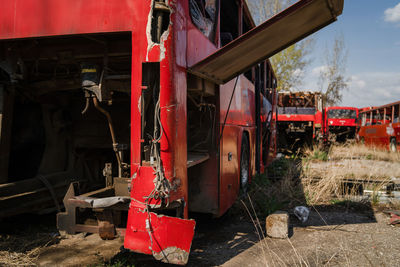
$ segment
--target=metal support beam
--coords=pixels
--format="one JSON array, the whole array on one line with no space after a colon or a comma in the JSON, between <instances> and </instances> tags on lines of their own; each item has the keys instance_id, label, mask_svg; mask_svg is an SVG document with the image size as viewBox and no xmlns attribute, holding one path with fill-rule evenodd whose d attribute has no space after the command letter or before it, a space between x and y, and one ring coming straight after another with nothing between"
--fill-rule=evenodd
<instances>
[{"instance_id":1,"label":"metal support beam","mask_svg":"<svg viewBox=\"0 0 400 267\"><path fill-rule=\"evenodd\" d=\"M383 124L387 123L386 122L386 116L387 110L388 109L384 108L384 113Z\"/></svg>"}]
</instances>

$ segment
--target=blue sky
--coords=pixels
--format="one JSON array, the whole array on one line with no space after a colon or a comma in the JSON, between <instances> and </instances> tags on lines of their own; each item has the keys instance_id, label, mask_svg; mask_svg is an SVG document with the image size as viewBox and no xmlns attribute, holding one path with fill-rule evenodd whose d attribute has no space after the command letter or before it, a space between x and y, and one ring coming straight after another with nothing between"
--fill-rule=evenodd
<instances>
[{"instance_id":1,"label":"blue sky","mask_svg":"<svg viewBox=\"0 0 400 267\"><path fill-rule=\"evenodd\" d=\"M303 85L298 88L304 90L317 90L319 71L324 67L324 54L327 48L331 48L336 35L343 34L346 47L348 52L346 76L350 78L349 87L345 92L341 105L361 107L370 106L376 106L400 100L400 0L345 0L344 12L337 21L313 35L315 45L311 56L312 62L306 71Z\"/></svg>"}]
</instances>

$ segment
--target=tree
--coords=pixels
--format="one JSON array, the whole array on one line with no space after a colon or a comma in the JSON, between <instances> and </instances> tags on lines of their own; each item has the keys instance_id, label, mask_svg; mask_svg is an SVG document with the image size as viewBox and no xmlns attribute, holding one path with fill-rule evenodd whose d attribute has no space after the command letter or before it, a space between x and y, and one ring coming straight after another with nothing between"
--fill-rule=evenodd
<instances>
[{"instance_id":1,"label":"tree","mask_svg":"<svg viewBox=\"0 0 400 267\"><path fill-rule=\"evenodd\" d=\"M270 60L275 72L278 82L278 91L291 91L297 88L301 85L303 80L306 67L310 64L310 60L306 58L310 54L314 41L313 39L307 39L303 41L293 45L282 51L274 56Z\"/></svg>"},{"instance_id":2,"label":"tree","mask_svg":"<svg viewBox=\"0 0 400 267\"><path fill-rule=\"evenodd\" d=\"M321 69L318 82L318 86L326 104L331 106L341 102L342 100L342 92L348 88L348 82L351 80L345 76L347 60L347 51L345 47L345 44L343 35L339 35L335 37L334 43L332 49L326 48L325 57L324 61L325 65Z\"/></svg>"},{"instance_id":3,"label":"tree","mask_svg":"<svg viewBox=\"0 0 400 267\"><path fill-rule=\"evenodd\" d=\"M256 24L258 25L279 12L284 8L288 6L294 0L246 0L251 11Z\"/></svg>"},{"instance_id":4,"label":"tree","mask_svg":"<svg viewBox=\"0 0 400 267\"><path fill-rule=\"evenodd\" d=\"M291 91L299 87L302 83L306 67L312 62L306 57L310 54L315 40L309 38L301 42L294 44L271 58L271 63L274 69L278 84L278 91ZM261 23L279 12L294 2L294 0L247 0L249 6L257 25Z\"/></svg>"}]
</instances>

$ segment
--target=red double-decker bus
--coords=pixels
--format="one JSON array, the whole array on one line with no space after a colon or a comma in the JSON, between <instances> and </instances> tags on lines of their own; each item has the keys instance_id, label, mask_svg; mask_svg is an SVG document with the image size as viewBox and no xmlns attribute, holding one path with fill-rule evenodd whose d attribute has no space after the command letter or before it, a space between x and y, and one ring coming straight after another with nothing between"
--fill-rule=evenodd
<instances>
[{"instance_id":1,"label":"red double-decker bus","mask_svg":"<svg viewBox=\"0 0 400 267\"><path fill-rule=\"evenodd\" d=\"M344 142L349 139L355 139L358 123L358 109L354 107L326 107L324 111L324 135L326 140L330 142Z\"/></svg>"},{"instance_id":2,"label":"red double-decker bus","mask_svg":"<svg viewBox=\"0 0 400 267\"><path fill-rule=\"evenodd\" d=\"M265 168L275 154L276 80L267 58L336 20L343 10L343 0L301 0L261 25L255 26L245 1L191 0L125 0L117 1L95 0L10 0L2 2L0 12L0 80L2 123L1 133L0 202L2 216L54 206L61 211L59 200L68 188L64 198L65 211L57 214L58 229L69 233L84 232L99 233L103 239L112 239L118 234L125 236L124 246L132 251L153 255L157 260L184 265L188 260L195 224L189 217L189 211L208 213L220 216L232 205L241 190L245 191L251 175Z\"/></svg>"},{"instance_id":3,"label":"red double-decker bus","mask_svg":"<svg viewBox=\"0 0 400 267\"><path fill-rule=\"evenodd\" d=\"M373 146L386 149L394 152L399 151L400 137L400 101L378 107L367 108L363 109L360 113L361 125L357 137L360 142L370 146Z\"/></svg>"}]
</instances>

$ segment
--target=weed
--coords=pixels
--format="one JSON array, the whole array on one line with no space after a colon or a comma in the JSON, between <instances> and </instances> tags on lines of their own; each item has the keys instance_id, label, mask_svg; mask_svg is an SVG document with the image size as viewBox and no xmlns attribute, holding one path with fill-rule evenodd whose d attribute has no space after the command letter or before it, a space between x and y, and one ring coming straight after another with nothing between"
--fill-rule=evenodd
<instances>
[{"instance_id":1,"label":"weed","mask_svg":"<svg viewBox=\"0 0 400 267\"><path fill-rule=\"evenodd\" d=\"M311 154L309 154L306 158L306 160L319 161L328 161L329 158L328 153L328 152L318 149L314 149Z\"/></svg>"},{"instance_id":2,"label":"weed","mask_svg":"<svg viewBox=\"0 0 400 267\"><path fill-rule=\"evenodd\" d=\"M106 262L101 266L108 267L134 267L135 265L135 260L133 257L134 254L131 252L127 250L123 250L107 262Z\"/></svg>"},{"instance_id":3,"label":"weed","mask_svg":"<svg viewBox=\"0 0 400 267\"><path fill-rule=\"evenodd\" d=\"M379 204L380 200L380 198L379 191L374 190L372 194L371 200L371 204L375 206Z\"/></svg>"}]
</instances>

